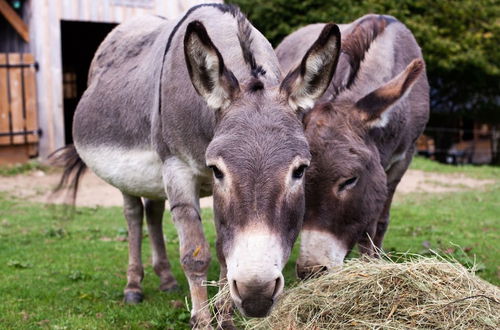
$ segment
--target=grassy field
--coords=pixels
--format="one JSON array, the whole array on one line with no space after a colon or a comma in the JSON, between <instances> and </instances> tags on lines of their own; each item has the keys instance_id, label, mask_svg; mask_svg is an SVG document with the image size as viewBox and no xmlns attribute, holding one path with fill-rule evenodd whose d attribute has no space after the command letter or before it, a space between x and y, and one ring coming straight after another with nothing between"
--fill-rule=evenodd
<instances>
[{"instance_id":1,"label":"grassy field","mask_svg":"<svg viewBox=\"0 0 500 330\"><path fill-rule=\"evenodd\" d=\"M51 169L47 166L46 166L35 160L20 164L16 164L0 166L0 177L3 176L14 176L20 174L31 172L37 170L47 171Z\"/></svg>"},{"instance_id":2,"label":"grassy field","mask_svg":"<svg viewBox=\"0 0 500 330\"><path fill-rule=\"evenodd\" d=\"M157 291L159 282L151 267L149 244L147 237L144 241L145 278L143 284L146 298L143 304L128 307L121 302L127 262L126 226L120 208L79 208L72 220L61 220L59 208L19 200L3 194L0 198L0 328L13 329L35 328L66 329L150 328L157 329L186 329L189 318L186 281L180 267L176 234L169 216L165 216L165 228L168 241L168 251L174 272L182 289L173 295ZM392 220L384 247L389 252L410 252L426 254L433 250L470 266L475 259L478 275L495 284L500 286L500 186L498 182L479 191L439 194L411 194L399 199L392 208ZM453 167L436 164L418 158L412 166L417 169L446 173L460 172L472 177L499 179L500 169L491 167ZM202 215L208 239L213 243L215 238L212 210L204 209ZM285 270L287 284L294 281L296 250ZM214 257L208 279L217 281L218 267ZM209 288L211 294L215 293L215 288Z\"/></svg>"},{"instance_id":3,"label":"grassy field","mask_svg":"<svg viewBox=\"0 0 500 330\"><path fill-rule=\"evenodd\" d=\"M479 166L467 165L463 165L455 166L443 164L421 157L414 157L414 158L410 166L411 169L419 170L427 172L441 173L446 174L463 174L473 178L484 179L493 179L500 180L500 166L491 166L483 165Z\"/></svg>"}]
</instances>

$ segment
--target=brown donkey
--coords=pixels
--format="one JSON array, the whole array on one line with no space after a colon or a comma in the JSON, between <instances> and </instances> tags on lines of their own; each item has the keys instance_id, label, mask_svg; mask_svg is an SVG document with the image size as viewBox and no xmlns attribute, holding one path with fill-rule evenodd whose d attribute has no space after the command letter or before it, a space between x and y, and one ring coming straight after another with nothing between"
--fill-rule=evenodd
<instances>
[{"instance_id":1,"label":"brown donkey","mask_svg":"<svg viewBox=\"0 0 500 330\"><path fill-rule=\"evenodd\" d=\"M268 313L284 286L282 271L301 227L305 209L303 173L310 161L310 153L300 119L329 86L338 59L340 32L335 24L326 24L298 66L283 79L277 58L270 44L234 6L211 4L196 6L178 21L167 21L158 17L141 18L118 26L99 47L92 64L89 85L76 110L73 131L75 148L68 147L62 155L67 161L67 175L72 169L78 172L86 165L102 178L122 191L124 198L124 212L129 231L129 263L124 301L135 304L143 299L141 285L143 270L141 255L142 220L145 214L152 242L154 271L160 276L162 291L176 286L165 251L162 228L165 199L169 200L173 221L179 235L181 263L188 280L192 302L192 324L201 327L209 326L210 316L206 308L207 290L202 284L206 279L210 258L209 246L203 233L200 217L199 197L213 193L218 255L222 279L227 278L233 303L247 316L260 317Z\"/></svg>"},{"instance_id":2,"label":"brown donkey","mask_svg":"<svg viewBox=\"0 0 500 330\"><path fill-rule=\"evenodd\" d=\"M391 16L367 15L352 23L339 26L342 34L341 53L334 78L323 98L305 117L303 121L312 156L311 165L306 174L306 212L301 238L300 256L297 263L297 273L302 278L320 269L329 269L342 263L344 258L357 242L362 253L374 256L380 248L389 222L389 212L394 192L413 157L415 142L427 123L429 110L429 88L421 52L411 32L400 22ZM276 49L282 68L286 70L295 64L306 51L296 45L308 47L325 25L315 24L303 28L287 37Z\"/></svg>"}]
</instances>

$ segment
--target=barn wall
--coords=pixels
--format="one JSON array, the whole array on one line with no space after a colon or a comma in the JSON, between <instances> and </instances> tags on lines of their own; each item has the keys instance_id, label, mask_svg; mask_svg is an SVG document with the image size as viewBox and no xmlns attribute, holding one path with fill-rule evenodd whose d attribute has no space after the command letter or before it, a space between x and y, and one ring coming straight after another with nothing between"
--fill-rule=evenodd
<instances>
[{"instance_id":1,"label":"barn wall","mask_svg":"<svg viewBox=\"0 0 500 330\"><path fill-rule=\"evenodd\" d=\"M213 1L205 0L31 0L31 9L33 14L29 23L30 27L31 49L39 65L37 77L39 124L43 132L40 141L40 156L45 159L51 152L60 147L64 146L64 113L63 104L61 40L60 21L65 20L111 23L120 23L129 18L140 15L151 14L160 15L169 18L176 18L192 6L200 3L213 2L223 2L218 0Z\"/></svg>"},{"instance_id":2,"label":"barn wall","mask_svg":"<svg viewBox=\"0 0 500 330\"><path fill-rule=\"evenodd\" d=\"M25 42L12 26L4 17L0 15L0 53L30 53L30 47L29 43ZM31 10L29 2L24 2L22 9L21 17L26 24L28 24L31 17Z\"/></svg>"},{"instance_id":3,"label":"barn wall","mask_svg":"<svg viewBox=\"0 0 500 330\"><path fill-rule=\"evenodd\" d=\"M0 53L22 53L29 52L29 47L8 22L2 17L0 20Z\"/></svg>"}]
</instances>

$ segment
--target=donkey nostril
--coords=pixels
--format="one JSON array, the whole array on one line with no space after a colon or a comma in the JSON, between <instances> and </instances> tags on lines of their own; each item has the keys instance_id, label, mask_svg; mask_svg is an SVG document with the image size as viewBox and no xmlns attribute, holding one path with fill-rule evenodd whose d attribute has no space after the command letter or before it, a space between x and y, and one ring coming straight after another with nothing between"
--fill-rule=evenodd
<instances>
[{"instance_id":1,"label":"donkey nostril","mask_svg":"<svg viewBox=\"0 0 500 330\"><path fill-rule=\"evenodd\" d=\"M234 295L237 297L241 300L242 299L239 291L238 288L236 280L233 280L233 287Z\"/></svg>"},{"instance_id":2,"label":"donkey nostril","mask_svg":"<svg viewBox=\"0 0 500 330\"><path fill-rule=\"evenodd\" d=\"M240 299L240 310L245 316L252 317L263 317L268 315L277 297L283 292L284 280L282 276L280 276L275 279L267 282L256 280L250 283L243 282L239 281L237 285L234 281L232 285L233 297L237 299L238 295Z\"/></svg>"},{"instance_id":3,"label":"donkey nostril","mask_svg":"<svg viewBox=\"0 0 500 330\"><path fill-rule=\"evenodd\" d=\"M275 287L272 295L272 299L274 299L281 293L283 286L283 281L281 277L278 277L275 281Z\"/></svg>"}]
</instances>

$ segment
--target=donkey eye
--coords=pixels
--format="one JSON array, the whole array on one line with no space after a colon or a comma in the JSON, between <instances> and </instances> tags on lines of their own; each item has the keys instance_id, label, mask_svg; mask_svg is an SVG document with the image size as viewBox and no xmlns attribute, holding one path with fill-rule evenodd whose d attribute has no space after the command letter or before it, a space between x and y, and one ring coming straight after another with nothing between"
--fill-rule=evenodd
<instances>
[{"instance_id":1,"label":"donkey eye","mask_svg":"<svg viewBox=\"0 0 500 330\"><path fill-rule=\"evenodd\" d=\"M217 166L213 165L211 166L209 166L212 170L215 177L215 178L220 179L222 179L224 176L224 174L219 170Z\"/></svg>"},{"instance_id":2,"label":"donkey eye","mask_svg":"<svg viewBox=\"0 0 500 330\"><path fill-rule=\"evenodd\" d=\"M338 190L340 192L350 188L354 187L358 180L358 177L353 177L346 180L341 183L340 184Z\"/></svg>"},{"instance_id":3,"label":"donkey eye","mask_svg":"<svg viewBox=\"0 0 500 330\"><path fill-rule=\"evenodd\" d=\"M294 179L299 179L303 177L305 170L307 167L307 165L301 165L293 171L292 175Z\"/></svg>"}]
</instances>

